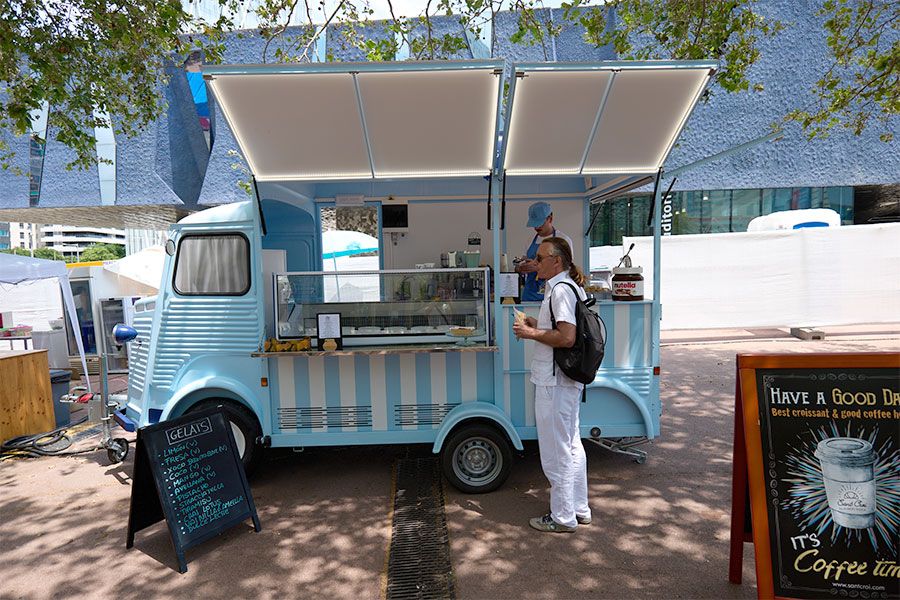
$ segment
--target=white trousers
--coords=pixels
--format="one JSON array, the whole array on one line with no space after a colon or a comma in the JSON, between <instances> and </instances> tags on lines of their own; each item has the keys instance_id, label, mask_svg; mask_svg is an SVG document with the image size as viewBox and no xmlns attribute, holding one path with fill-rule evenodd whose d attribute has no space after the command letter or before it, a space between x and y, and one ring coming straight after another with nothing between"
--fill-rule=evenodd
<instances>
[{"instance_id":1,"label":"white trousers","mask_svg":"<svg viewBox=\"0 0 900 600\"><path fill-rule=\"evenodd\" d=\"M577 525L576 515L589 518L591 514L588 503L587 486L586 456L579 432L579 415L581 392L578 388L563 386L537 386L535 390L535 413L540 455L543 471L550 484L550 506L552 519L562 525L572 527Z\"/></svg>"}]
</instances>

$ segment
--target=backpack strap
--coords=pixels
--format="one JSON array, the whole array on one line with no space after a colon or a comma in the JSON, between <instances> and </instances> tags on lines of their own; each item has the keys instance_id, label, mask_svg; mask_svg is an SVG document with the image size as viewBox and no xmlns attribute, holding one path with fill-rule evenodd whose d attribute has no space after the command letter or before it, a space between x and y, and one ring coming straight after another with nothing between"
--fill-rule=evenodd
<instances>
[{"instance_id":1,"label":"backpack strap","mask_svg":"<svg viewBox=\"0 0 900 600\"><path fill-rule=\"evenodd\" d=\"M551 325L553 329L556 329L556 322L555 317L553 312L552 299L552 292L556 286L550 289L550 298L549 302L551 321ZM570 288L571 288L575 297L576 304L580 299L580 298L574 285L567 281L562 281L558 283L566 284Z\"/></svg>"},{"instance_id":2,"label":"backpack strap","mask_svg":"<svg viewBox=\"0 0 900 600\"><path fill-rule=\"evenodd\" d=\"M556 329L556 321L554 316L552 303L553 297L552 293L556 286L555 286L549 290L549 300L548 302L550 310L551 322L552 329ZM566 284L567 286L571 288L575 297L576 304L580 299L580 298L573 284L567 281L562 281L557 284L562 283ZM555 376L556 365L556 361L554 359L553 364L553 375ZM583 396L583 402L584 400L584 394Z\"/></svg>"}]
</instances>

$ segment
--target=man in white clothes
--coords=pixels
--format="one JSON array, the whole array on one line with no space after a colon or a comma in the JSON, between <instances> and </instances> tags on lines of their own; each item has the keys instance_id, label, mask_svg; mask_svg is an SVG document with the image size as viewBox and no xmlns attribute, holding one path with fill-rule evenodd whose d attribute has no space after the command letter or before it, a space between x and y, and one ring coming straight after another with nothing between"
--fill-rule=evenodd
<instances>
[{"instance_id":1,"label":"man in white clothes","mask_svg":"<svg viewBox=\"0 0 900 600\"><path fill-rule=\"evenodd\" d=\"M512 326L517 338L532 339L536 341L531 366L531 380L535 385L535 413L541 462L544 473L550 483L550 513L530 520L530 526L540 531L561 533L574 532L578 524L586 525L592 521L587 495L586 457L579 433L579 416L580 398L584 385L566 376L554 363L553 349L557 347L566 348L574 345L576 332L575 315L575 292L583 300L586 296L583 287L585 280L584 273L573 263L571 248L567 241L558 237L551 237L542 242L536 254L537 276L547 281L538 319L528 317ZM552 327L550 309L551 302L557 328ZM574 289L563 282L574 284Z\"/></svg>"}]
</instances>

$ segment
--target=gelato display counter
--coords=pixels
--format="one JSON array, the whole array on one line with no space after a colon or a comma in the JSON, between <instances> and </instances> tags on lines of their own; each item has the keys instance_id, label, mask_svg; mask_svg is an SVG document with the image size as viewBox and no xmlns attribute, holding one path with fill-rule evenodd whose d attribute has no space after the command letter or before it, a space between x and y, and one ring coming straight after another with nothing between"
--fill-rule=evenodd
<instances>
[{"instance_id":1,"label":"gelato display counter","mask_svg":"<svg viewBox=\"0 0 900 600\"><path fill-rule=\"evenodd\" d=\"M487 268L457 268L378 271L275 273L274 280L276 335L279 340L317 337L317 314L340 314L341 332L344 346L359 347L392 345L456 343L455 337L465 337L468 343L487 343L489 300L485 292L489 280Z\"/></svg>"}]
</instances>

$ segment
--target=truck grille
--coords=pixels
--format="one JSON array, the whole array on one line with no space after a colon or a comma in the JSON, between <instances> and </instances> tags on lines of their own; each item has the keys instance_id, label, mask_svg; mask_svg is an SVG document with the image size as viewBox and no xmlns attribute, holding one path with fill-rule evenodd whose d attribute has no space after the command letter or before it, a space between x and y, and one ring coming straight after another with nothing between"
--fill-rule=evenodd
<instances>
[{"instance_id":1,"label":"truck grille","mask_svg":"<svg viewBox=\"0 0 900 600\"><path fill-rule=\"evenodd\" d=\"M155 387L170 388L181 367L193 356L210 353L251 352L258 349L261 338L256 298L211 297L207 298L173 298L169 301L161 323L153 368L152 382Z\"/></svg>"},{"instance_id":2,"label":"truck grille","mask_svg":"<svg viewBox=\"0 0 900 600\"><path fill-rule=\"evenodd\" d=\"M130 399L139 399L143 391L146 378L147 365L153 316L153 312L137 313L133 321L133 325L139 335L130 343L128 393Z\"/></svg>"},{"instance_id":3,"label":"truck grille","mask_svg":"<svg viewBox=\"0 0 900 600\"><path fill-rule=\"evenodd\" d=\"M396 406L395 411L395 423L397 426L438 425L442 422L444 418L457 404L419 404L415 405L404 405Z\"/></svg>"},{"instance_id":4,"label":"truck grille","mask_svg":"<svg viewBox=\"0 0 900 600\"><path fill-rule=\"evenodd\" d=\"M372 417L371 406L347 407L283 408L278 409L279 428L284 429L313 429L331 427L366 427L372 425Z\"/></svg>"}]
</instances>

